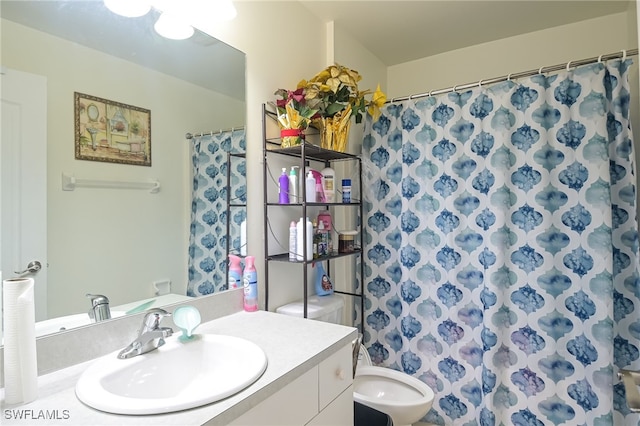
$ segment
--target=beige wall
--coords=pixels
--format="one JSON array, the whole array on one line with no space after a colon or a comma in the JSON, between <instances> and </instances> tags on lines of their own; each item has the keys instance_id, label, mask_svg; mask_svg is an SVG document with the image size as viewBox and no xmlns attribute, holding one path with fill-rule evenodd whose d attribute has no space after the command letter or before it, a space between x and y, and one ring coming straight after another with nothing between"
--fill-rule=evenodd
<instances>
[{"instance_id":1,"label":"beige wall","mask_svg":"<svg viewBox=\"0 0 640 426\"><path fill-rule=\"evenodd\" d=\"M567 25L473 46L389 67L388 74L389 97L398 97L440 89L528 70L566 62L637 47L636 30L630 23L636 10L632 12L615 14Z\"/></svg>"},{"instance_id":2,"label":"beige wall","mask_svg":"<svg viewBox=\"0 0 640 426\"><path fill-rule=\"evenodd\" d=\"M49 270L48 311L50 317L87 311L89 306L85 292L105 293L114 305L153 296L152 281L171 279L174 293L186 294L187 254L190 203L188 146L184 133L232 127L244 124L245 104L182 81L58 38L3 20L2 25L2 66L45 76L48 83L48 238ZM147 167L78 160L74 158L73 92L79 92L151 110L152 136L152 167ZM79 188L74 191L61 191L61 176L63 172L82 178L144 181L150 178L159 179L162 190L157 194L136 190L85 189Z\"/></svg>"}]
</instances>

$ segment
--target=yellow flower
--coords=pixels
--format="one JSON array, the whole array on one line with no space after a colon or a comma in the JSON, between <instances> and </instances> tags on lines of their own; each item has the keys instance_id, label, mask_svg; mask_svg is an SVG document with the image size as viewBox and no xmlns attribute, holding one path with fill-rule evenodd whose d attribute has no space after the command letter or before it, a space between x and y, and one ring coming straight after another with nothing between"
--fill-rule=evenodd
<instances>
[{"instance_id":1,"label":"yellow flower","mask_svg":"<svg viewBox=\"0 0 640 426\"><path fill-rule=\"evenodd\" d=\"M376 90L373 95L368 108L368 112L372 117L374 122L377 121L381 113L380 108L385 104L387 99L385 94L381 90L380 86L378 83Z\"/></svg>"}]
</instances>

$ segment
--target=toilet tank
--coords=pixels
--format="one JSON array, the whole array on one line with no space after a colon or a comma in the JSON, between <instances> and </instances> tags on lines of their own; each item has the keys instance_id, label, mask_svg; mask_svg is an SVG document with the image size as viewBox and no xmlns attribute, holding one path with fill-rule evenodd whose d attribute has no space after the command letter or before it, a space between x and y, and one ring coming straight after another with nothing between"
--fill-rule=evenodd
<instances>
[{"instance_id":1,"label":"toilet tank","mask_svg":"<svg viewBox=\"0 0 640 426\"><path fill-rule=\"evenodd\" d=\"M336 293L330 295L320 296L315 295L308 298L307 307L307 318L337 324L341 324L342 320L344 305L344 298ZM304 309L303 301L301 300L280 307L276 309L277 313L293 316L303 317Z\"/></svg>"}]
</instances>

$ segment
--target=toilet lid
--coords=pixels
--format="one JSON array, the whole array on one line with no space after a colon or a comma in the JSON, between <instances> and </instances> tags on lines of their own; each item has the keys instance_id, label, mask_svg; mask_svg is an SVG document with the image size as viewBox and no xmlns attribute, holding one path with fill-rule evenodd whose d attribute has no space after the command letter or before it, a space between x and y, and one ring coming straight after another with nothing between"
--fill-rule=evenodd
<instances>
[{"instance_id":1,"label":"toilet lid","mask_svg":"<svg viewBox=\"0 0 640 426\"><path fill-rule=\"evenodd\" d=\"M357 365L371 366L372 365L370 357L366 348L362 345L361 344L359 351L358 357L358 361Z\"/></svg>"}]
</instances>

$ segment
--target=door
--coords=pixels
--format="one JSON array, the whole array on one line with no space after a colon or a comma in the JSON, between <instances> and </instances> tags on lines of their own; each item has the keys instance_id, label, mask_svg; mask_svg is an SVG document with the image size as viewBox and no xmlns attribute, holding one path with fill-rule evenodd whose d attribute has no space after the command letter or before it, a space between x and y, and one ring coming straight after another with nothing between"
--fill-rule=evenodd
<instances>
[{"instance_id":1,"label":"door","mask_svg":"<svg viewBox=\"0 0 640 426\"><path fill-rule=\"evenodd\" d=\"M19 276L16 272L24 271L30 262L37 261L41 263L42 269L35 273L28 273L21 275L35 278L35 295L36 321L47 319L47 240L47 152L47 82L45 77L22 72L3 67L0 71L1 104L0 108L1 122L0 151L0 269L3 279Z\"/></svg>"}]
</instances>

